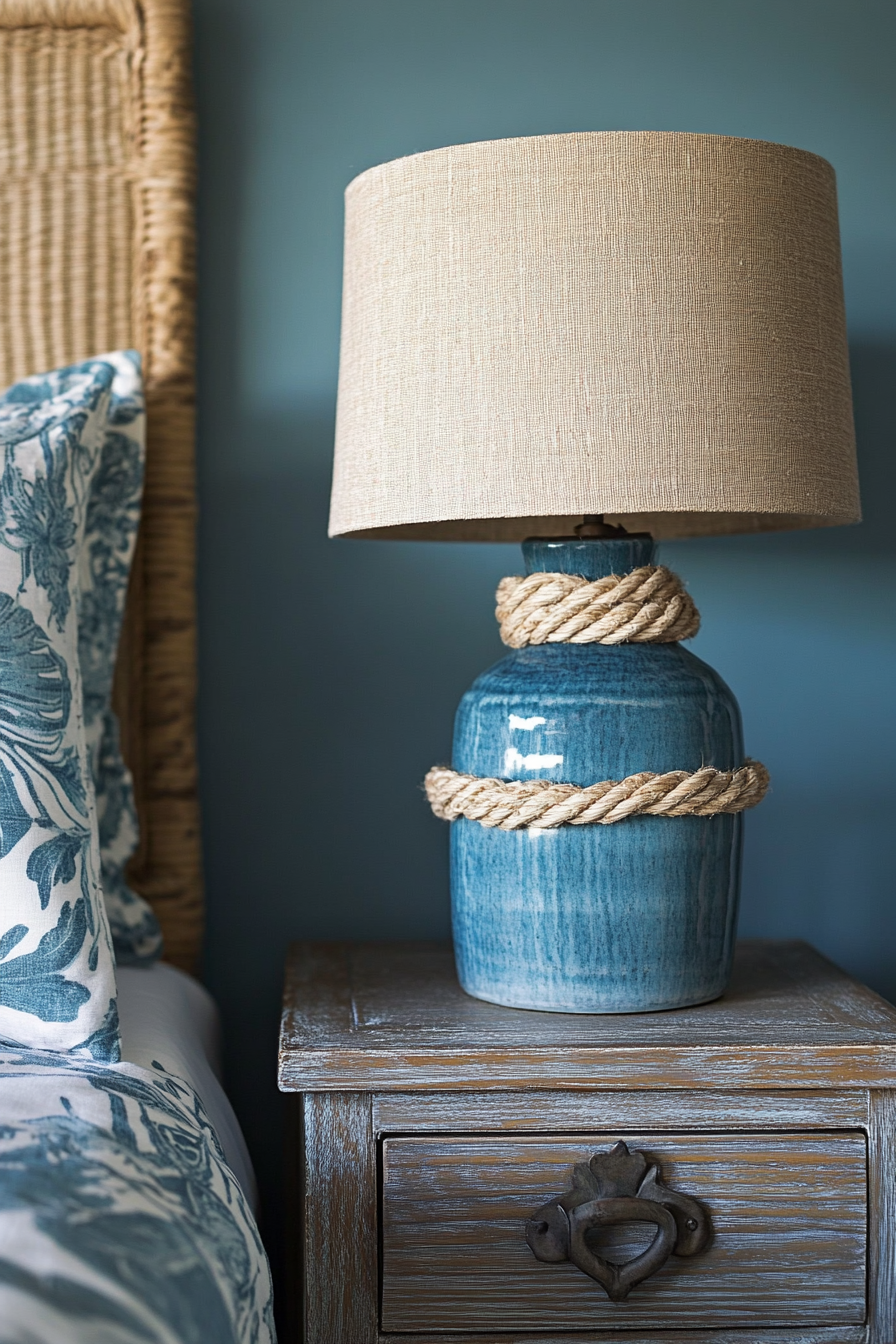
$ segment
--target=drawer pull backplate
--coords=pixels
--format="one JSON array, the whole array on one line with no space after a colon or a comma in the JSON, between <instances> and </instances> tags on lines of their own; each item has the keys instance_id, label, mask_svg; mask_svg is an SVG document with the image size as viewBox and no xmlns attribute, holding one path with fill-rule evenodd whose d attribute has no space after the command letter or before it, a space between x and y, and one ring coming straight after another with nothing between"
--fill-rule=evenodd
<instances>
[{"instance_id":1,"label":"drawer pull backplate","mask_svg":"<svg viewBox=\"0 0 896 1344\"><path fill-rule=\"evenodd\" d=\"M643 1151L630 1152L624 1142L617 1143L609 1153L595 1154L588 1163L575 1164L569 1191L543 1205L526 1224L526 1239L537 1259L547 1262L570 1261L602 1286L612 1301L623 1301L635 1287L661 1268L672 1254L689 1257L705 1249L712 1231L708 1213L697 1201L662 1184L660 1166L649 1163ZM657 1231L647 1250L621 1265L604 1259L586 1243L587 1233L596 1228L633 1222L655 1224Z\"/></svg>"}]
</instances>

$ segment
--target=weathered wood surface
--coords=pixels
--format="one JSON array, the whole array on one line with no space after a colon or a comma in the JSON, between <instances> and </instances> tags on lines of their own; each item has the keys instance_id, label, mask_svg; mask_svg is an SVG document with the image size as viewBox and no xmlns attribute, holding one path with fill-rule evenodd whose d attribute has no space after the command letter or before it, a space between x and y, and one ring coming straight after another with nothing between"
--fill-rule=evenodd
<instances>
[{"instance_id":1,"label":"weathered wood surface","mask_svg":"<svg viewBox=\"0 0 896 1344\"><path fill-rule=\"evenodd\" d=\"M869 1199L869 1344L892 1344L896 1339L896 1160L896 1091L889 1090L871 1094L871 1113L868 1131Z\"/></svg>"},{"instance_id":2,"label":"weathered wood surface","mask_svg":"<svg viewBox=\"0 0 896 1344\"><path fill-rule=\"evenodd\" d=\"M302 1341L304 1332L304 1230L302 1212L304 1203L303 1150L303 1097L294 1094L286 1098L285 1118L284 1175L290 1203L290 1215L284 1229L284 1253L285 1267L284 1280L279 1297L278 1307L286 1332L287 1340Z\"/></svg>"},{"instance_id":3,"label":"weathered wood surface","mask_svg":"<svg viewBox=\"0 0 896 1344\"><path fill-rule=\"evenodd\" d=\"M380 1333L377 1344L869 1344L869 1337L864 1326L838 1326L834 1327L805 1327L778 1329L752 1327L745 1329L651 1331L629 1330L622 1327L608 1330L540 1333L536 1336L515 1332L462 1334L439 1332L436 1337L431 1333Z\"/></svg>"},{"instance_id":4,"label":"weathered wood surface","mask_svg":"<svg viewBox=\"0 0 896 1344\"><path fill-rule=\"evenodd\" d=\"M300 944L291 952L281 1033L280 1086L285 1090L433 1091L437 1089L666 1088L762 1089L896 1087L896 1010L802 943L753 942L740 946L730 990L716 1003L661 1013L612 1016L541 1013L501 1008L465 996L456 979L450 947L437 944Z\"/></svg>"},{"instance_id":5,"label":"weathered wood surface","mask_svg":"<svg viewBox=\"0 0 896 1344\"><path fill-rule=\"evenodd\" d=\"M313 945L297 948L290 962L281 1041L281 1085L304 1093L306 1148L302 1182L293 1181L293 1218L304 1217L306 1339L313 1344L741 1344L896 1344L896 1011L800 943L742 945L731 991L718 1003L672 1013L617 1017L555 1015L501 1009L466 997L457 986L449 948L435 945ZM662 1158L668 1183L703 1198L723 1228L705 1257L672 1261L615 1307L579 1270L536 1262L522 1238L522 1222L542 1201L564 1190L571 1162L622 1137ZM377 1223L376 1136L396 1172L397 1142L484 1153L483 1145L539 1145L548 1155L521 1208L509 1161L460 1162L479 1178L478 1214L447 1223L438 1206L439 1167L414 1148L405 1165L403 1225L390 1195L386 1210L392 1230ZM561 1308L519 1291L519 1282L552 1273L581 1281L563 1294ZM377 1320L378 1236L387 1250L385 1320ZM756 1266L770 1251L760 1216L785 1248L769 1274ZM417 1309L442 1310L468 1312L460 1324L435 1325ZM699 1315L687 1315L680 1293L699 1282ZM501 1256L510 1243L517 1258L509 1293ZM404 1267L396 1280L394 1231L402 1227ZM570 1323L574 1293L590 1295L588 1308ZM645 1294L653 1293L671 1316L647 1312ZM785 1316L760 1316L776 1292ZM863 1323L863 1253L867 1256L867 1321ZM846 1144L847 1160L831 1163L837 1144ZM482 1256L497 1270L482 1284ZM456 1188L445 1186L443 1202L458 1204ZM704 1195L700 1182L712 1170L718 1177ZM867 1181L858 1178L867 1140ZM534 1327L539 1301L551 1308ZM806 1302L814 1284L821 1307ZM407 1314L396 1330L393 1307Z\"/></svg>"},{"instance_id":6,"label":"weathered wood surface","mask_svg":"<svg viewBox=\"0 0 896 1344\"><path fill-rule=\"evenodd\" d=\"M867 1188L864 1133L613 1135L661 1160L665 1183L702 1201L711 1213L715 1235L707 1252L690 1258L672 1259L622 1304L611 1303L599 1286L570 1263L546 1264L536 1260L523 1238L525 1221L542 1203L566 1189L571 1167L606 1147L606 1136L533 1138L411 1138L386 1140L382 1160L382 1327L385 1332L554 1331L630 1327L658 1330L719 1327L859 1325L865 1320ZM615 1228L607 1241L626 1260L643 1246Z\"/></svg>"},{"instance_id":7,"label":"weathered wood surface","mask_svg":"<svg viewBox=\"0 0 896 1344\"><path fill-rule=\"evenodd\" d=\"M372 1122L378 1135L401 1133L526 1131L530 1132L632 1129L687 1129L710 1131L734 1127L750 1130L832 1128L865 1128L868 1123L869 1104L867 1092L777 1091L731 1093L670 1091L478 1093L385 1093L372 1097Z\"/></svg>"},{"instance_id":8,"label":"weathered wood surface","mask_svg":"<svg viewBox=\"0 0 896 1344\"><path fill-rule=\"evenodd\" d=\"M377 1336L377 1192L376 1153L370 1118L370 1098L362 1094L329 1094L309 1094L304 1100L303 1178L301 1182L304 1278L304 1344L367 1344Z\"/></svg>"}]
</instances>

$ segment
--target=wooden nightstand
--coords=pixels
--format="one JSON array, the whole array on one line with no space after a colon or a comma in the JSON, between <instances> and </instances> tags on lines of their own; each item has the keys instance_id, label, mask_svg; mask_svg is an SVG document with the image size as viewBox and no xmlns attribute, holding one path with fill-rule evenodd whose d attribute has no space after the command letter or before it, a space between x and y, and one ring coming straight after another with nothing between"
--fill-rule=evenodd
<instances>
[{"instance_id":1,"label":"wooden nightstand","mask_svg":"<svg viewBox=\"0 0 896 1344\"><path fill-rule=\"evenodd\" d=\"M281 1038L280 1087L297 1095L296 1173L290 1196L295 1245L290 1267L302 1302L293 1336L310 1344L370 1344L374 1341L509 1344L601 1341L605 1344L896 1344L896 1010L801 943L743 943L731 988L717 1003L673 1012L625 1016L576 1016L503 1009L469 998L459 989L446 945L408 944L300 944L290 953ZM640 1255L648 1257L628 1271L618 1266Z\"/></svg>"}]
</instances>

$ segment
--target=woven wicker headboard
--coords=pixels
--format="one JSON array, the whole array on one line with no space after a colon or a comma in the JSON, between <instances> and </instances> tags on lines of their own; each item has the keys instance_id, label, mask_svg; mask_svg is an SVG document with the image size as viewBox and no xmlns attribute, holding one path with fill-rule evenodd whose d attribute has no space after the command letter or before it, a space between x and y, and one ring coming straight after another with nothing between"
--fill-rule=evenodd
<instances>
[{"instance_id":1,"label":"woven wicker headboard","mask_svg":"<svg viewBox=\"0 0 896 1344\"><path fill-rule=\"evenodd\" d=\"M117 699L126 757L135 777L143 840L130 872L133 885L152 902L164 929L167 959L191 969L197 960L202 930L202 892L194 727L195 669L194 546L194 142L187 0L0 0L0 385L114 348L132 347L142 351L147 394L148 444L144 513L118 669Z\"/></svg>"}]
</instances>

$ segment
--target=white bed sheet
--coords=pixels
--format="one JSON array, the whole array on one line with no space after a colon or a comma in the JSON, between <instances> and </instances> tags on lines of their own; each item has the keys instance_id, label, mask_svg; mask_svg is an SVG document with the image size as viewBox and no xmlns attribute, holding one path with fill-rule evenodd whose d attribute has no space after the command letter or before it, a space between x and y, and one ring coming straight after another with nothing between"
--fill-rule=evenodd
<instances>
[{"instance_id":1,"label":"white bed sheet","mask_svg":"<svg viewBox=\"0 0 896 1344\"><path fill-rule=\"evenodd\" d=\"M157 964L150 967L121 967L117 969L118 997L123 1060L151 1070L155 1060L165 1069L190 1084L200 1097L224 1151L228 1163L253 1210L257 1207L257 1189L251 1160L235 1114L220 1081L220 1018L213 998L197 980L168 964Z\"/></svg>"}]
</instances>

